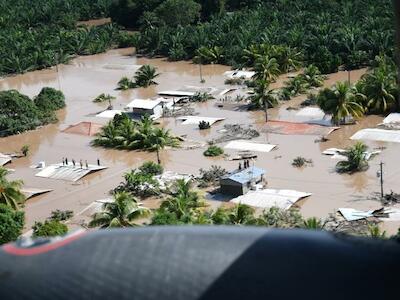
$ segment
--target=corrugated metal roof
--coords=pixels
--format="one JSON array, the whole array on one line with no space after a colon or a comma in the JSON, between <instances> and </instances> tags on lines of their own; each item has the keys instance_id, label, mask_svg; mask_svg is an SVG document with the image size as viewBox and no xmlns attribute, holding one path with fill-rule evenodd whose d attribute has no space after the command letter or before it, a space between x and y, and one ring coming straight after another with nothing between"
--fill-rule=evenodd
<instances>
[{"instance_id":1,"label":"corrugated metal roof","mask_svg":"<svg viewBox=\"0 0 400 300\"><path fill-rule=\"evenodd\" d=\"M146 99L148 100L142 99L135 99L126 106L129 108L133 108L148 109L152 109L154 108L161 103L161 100L157 99L158 100L154 100Z\"/></svg>"},{"instance_id":2,"label":"corrugated metal roof","mask_svg":"<svg viewBox=\"0 0 400 300\"><path fill-rule=\"evenodd\" d=\"M12 159L11 156L0 153L0 166L2 166L10 162L11 162Z\"/></svg>"},{"instance_id":3,"label":"corrugated metal roof","mask_svg":"<svg viewBox=\"0 0 400 300\"><path fill-rule=\"evenodd\" d=\"M250 182L253 178L257 178L264 174L265 174L266 171L260 168L256 167L252 166L254 167L247 168L235 173L227 175L221 179L229 179L236 182L243 184Z\"/></svg>"}]
</instances>

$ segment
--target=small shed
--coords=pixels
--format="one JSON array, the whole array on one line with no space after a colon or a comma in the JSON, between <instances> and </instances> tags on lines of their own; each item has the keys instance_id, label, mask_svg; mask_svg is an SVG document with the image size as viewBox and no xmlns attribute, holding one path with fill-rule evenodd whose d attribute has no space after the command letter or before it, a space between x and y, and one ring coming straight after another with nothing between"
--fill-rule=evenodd
<instances>
[{"instance_id":1,"label":"small shed","mask_svg":"<svg viewBox=\"0 0 400 300\"><path fill-rule=\"evenodd\" d=\"M238 196L246 194L250 190L252 186L259 183L263 181L263 177L266 171L255 166L247 168L240 170L238 170L225 176L220 179L220 189L222 193L227 195Z\"/></svg>"}]
</instances>

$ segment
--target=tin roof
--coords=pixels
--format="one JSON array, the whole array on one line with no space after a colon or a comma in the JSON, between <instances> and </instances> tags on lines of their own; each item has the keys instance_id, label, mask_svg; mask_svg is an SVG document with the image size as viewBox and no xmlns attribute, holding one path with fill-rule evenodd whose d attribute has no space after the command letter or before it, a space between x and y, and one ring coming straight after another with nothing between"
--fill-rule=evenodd
<instances>
[{"instance_id":1,"label":"tin roof","mask_svg":"<svg viewBox=\"0 0 400 300\"><path fill-rule=\"evenodd\" d=\"M229 179L236 182L243 184L250 182L253 178L257 178L264 174L265 174L266 171L260 168L256 167L252 166L254 167L247 168L224 177L221 179Z\"/></svg>"}]
</instances>

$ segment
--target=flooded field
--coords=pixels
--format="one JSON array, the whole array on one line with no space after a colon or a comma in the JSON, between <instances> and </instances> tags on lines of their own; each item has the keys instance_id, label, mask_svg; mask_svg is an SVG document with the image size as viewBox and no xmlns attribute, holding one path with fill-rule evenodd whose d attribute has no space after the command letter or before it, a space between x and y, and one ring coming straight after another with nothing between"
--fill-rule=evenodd
<instances>
[{"instance_id":1,"label":"flooded field","mask_svg":"<svg viewBox=\"0 0 400 300\"><path fill-rule=\"evenodd\" d=\"M163 59L138 58L133 55L134 49L111 50L104 54L76 58L69 64L46 70L0 79L0 90L15 89L31 97L37 95L42 87L48 86L63 90L66 98L67 108L59 112L59 123L19 135L0 139L0 152L4 153L17 151L25 144L32 146L29 157L14 160L8 167L16 170L10 177L23 179L26 186L38 188L50 188L54 191L27 201L25 208L28 228L36 221L46 219L54 209L69 209L78 213L95 200L107 197L109 191L121 182L123 173L141 164L146 160L156 160L156 153L116 151L90 147L91 137L60 132L70 125L85 121L104 124L109 120L93 116L106 108L107 104L96 104L91 101L101 93L115 95L114 109L123 109L133 98L146 98L156 96L157 91L175 89L185 85L200 86L199 67L189 62L168 62ZM302 214L307 217L313 216L325 217L339 207L349 207L366 210L380 207L380 202L374 199L380 188L376 174L380 160L384 162L385 191L400 191L397 185L400 179L400 166L398 162L399 144L379 143L367 143L370 148L387 147L384 151L372 160L368 171L352 175L340 175L334 172L335 160L320 153L330 147L342 148L355 143L348 138L361 128L375 127L383 118L369 115L354 125L346 126L330 134L326 143L315 143L318 136L304 135L285 135L265 133L265 113L260 111L253 112L229 110L217 107L218 99L194 106L200 116L227 118L216 124L209 130L199 131L196 125L181 125L181 121L171 118L162 119L161 123L176 135L187 135L191 140L208 141L220 135L218 131L226 124L250 124L262 134L254 140L278 145L277 149L269 153L259 153L255 165L267 171L266 177L270 188L293 189L314 194L299 203ZM81 159L94 164L98 158L108 169L89 176L77 184L50 179L35 177L36 170L28 167L44 160L47 165L61 162L64 156L77 161ZM239 162L204 157L202 148L190 150L178 149L162 151L161 160L166 170L197 174L200 168L206 168L214 164L233 171ZM158 85L147 88L124 91L115 91L117 83L122 76L133 76L136 66L144 64L156 66L161 74L157 79ZM269 120L299 121L295 111L286 108L298 106L307 96L303 95L269 111ZM205 85L225 89L223 73L230 67L217 65L207 65L202 68ZM301 169L293 168L291 162L297 155L312 159L314 166ZM324 85L329 86L339 80L348 80L347 71L330 75ZM351 71L350 78L355 82L366 70ZM391 232L400 225L387 222L383 227ZM273 87L280 87L288 77L282 76ZM236 151L227 151L229 155ZM155 206L153 201L148 206Z\"/></svg>"}]
</instances>

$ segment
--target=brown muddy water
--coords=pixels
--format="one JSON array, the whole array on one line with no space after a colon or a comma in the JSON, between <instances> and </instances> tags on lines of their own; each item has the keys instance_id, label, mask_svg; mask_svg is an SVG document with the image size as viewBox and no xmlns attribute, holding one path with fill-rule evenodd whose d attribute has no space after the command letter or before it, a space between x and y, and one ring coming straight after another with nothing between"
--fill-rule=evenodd
<instances>
[{"instance_id":1,"label":"brown muddy water","mask_svg":"<svg viewBox=\"0 0 400 300\"><path fill-rule=\"evenodd\" d=\"M77 214L95 200L108 197L108 192L120 183L123 173L147 160L155 160L155 153L116 151L90 147L91 137L69 134L60 132L70 125L83 121L89 121L104 124L109 120L95 117L94 114L105 109L107 105L93 103L92 99L102 93L108 93L117 97L113 108L122 109L134 98L154 97L158 91L175 89L185 85L200 85L198 66L188 62L168 62L163 59L136 58L132 48L109 51L103 54L76 58L69 64L54 68L1 79L0 90L15 89L29 96L34 96L46 85L62 90L66 97L67 108L59 112L59 123L19 135L0 139L0 152L4 153L18 151L25 143L31 146L29 157L14 160L8 167L16 170L10 177L14 179L20 178L30 187L55 189L50 193L28 200L25 206L28 228L36 221L46 219L54 209L71 209ZM324 143L314 143L318 136L283 135L263 133L254 140L278 145L278 149L268 153L259 153L255 164L267 170L266 177L270 188L292 189L314 193L311 197L298 202L302 213L305 217L315 216L323 218L340 207L350 207L366 210L380 207L379 201L374 200L375 193L379 191L379 181L376 174L380 160L385 161L385 191L393 190L399 192L400 167L398 156L400 145L387 143L366 143L372 148L383 146L387 147L381 154L373 159L367 172L351 175L340 175L334 172L335 160L320 153L327 148L334 147L340 148L353 144L348 138L360 128L373 127L381 121L383 117L369 116L354 125L343 127L329 135L329 141ZM215 100L196 105L196 112L203 116L227 118L206 131L199 131L196 125L185 125L173 118L162 119L161 123L177 135L187 135L191 140L206 141L220 135L218 131L225 124L250 124L262 132L265 124L264 112L235 111L218 108ZM63 157L86 160L94 164L98 157L109 169L89 176L75 184L57 180L34 177L37 171L28 167L40 161L45 161L47 165L60 162ZM204 148L191 150L177 149L162 151L161 159L166 170L197 174L200 168L207 168L214 164L233 171L238 163L222 159L207 158L202 155ZM135 73L134 65L155 65L161 74L157 79L159 85L147 88L127 91L115 91L116 84L122 76L131 76ZM204 86L225 87L223 73L230 67L218 65L203 66ZM297 106L306 96L302 95L268 112L270 119L296 121L295 112L286 109L290 106ZM291 162L297 156L313 159L313 166L301 169L293 168ZM339 80L347 80L347 71L330 75L325 85L329 86ZM386 222L383 227L392 233L400 224ZM360 70L351 72L351 81L357 80L366 70ZM273 87L280 87L287 78L283 75ZM154 201L146 204L154 207ZM127 70L120 66L130 66ZM233 150L227 154L236 154Z\"/></svg>"}]
</instances>

